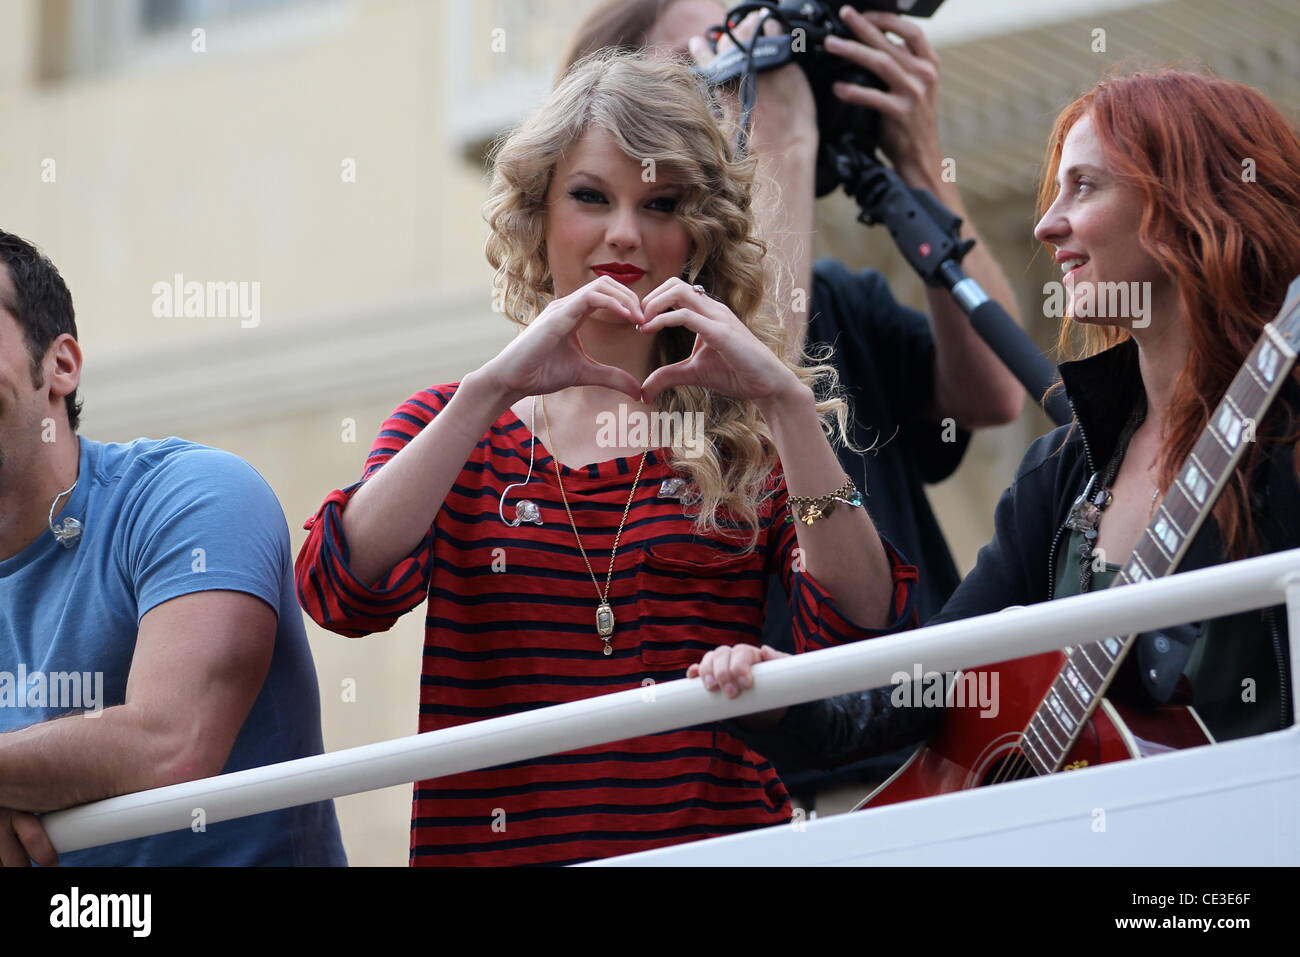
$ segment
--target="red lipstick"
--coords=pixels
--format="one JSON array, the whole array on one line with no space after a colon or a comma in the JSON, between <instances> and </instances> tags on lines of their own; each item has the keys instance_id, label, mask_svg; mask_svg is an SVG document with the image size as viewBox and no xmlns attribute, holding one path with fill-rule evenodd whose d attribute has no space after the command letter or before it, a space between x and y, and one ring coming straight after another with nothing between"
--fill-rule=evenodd
<instances>
[{"instance_id":1,"label":"red lipstick","mask_svg":"<svg viewBox=\"0 0 1300 957\"><path fill-rule=\"evenodd\" d=\"M646 275L646 271L628 263L611 262L593 266L592 271L599 275L607 275L626 286L632 286Z\"/></svg>"}]
</instances>

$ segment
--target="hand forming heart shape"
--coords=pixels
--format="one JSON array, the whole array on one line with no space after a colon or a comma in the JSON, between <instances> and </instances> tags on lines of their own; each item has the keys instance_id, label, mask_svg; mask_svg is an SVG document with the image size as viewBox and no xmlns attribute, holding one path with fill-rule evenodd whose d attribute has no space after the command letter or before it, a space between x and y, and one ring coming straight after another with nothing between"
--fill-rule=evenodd
<instances>
[{"instance_id":1,"label":"hand forming heart shape","mask_svg":"<svg viewBox=\"0 0 1300 957\"><path fill-rule=\"evenodd\" d=\"M792 370L739 319L725 303L677 277L668 280L641 299L625 285L608 276L602 276L567 296L553 300L500 354L483 367L510 404L528 395L546 395L568 387L589 385L614 389L651 404L666 390L678 386L700 386L740 399L763 402L799 381ZM653 334L667 327L686 327L696 335L689 357L654 370L642 383L624 369L598 362L586 353L576 333L583 320L600 308L631 321L639 331Z\"/></svg>"}]
</instances>

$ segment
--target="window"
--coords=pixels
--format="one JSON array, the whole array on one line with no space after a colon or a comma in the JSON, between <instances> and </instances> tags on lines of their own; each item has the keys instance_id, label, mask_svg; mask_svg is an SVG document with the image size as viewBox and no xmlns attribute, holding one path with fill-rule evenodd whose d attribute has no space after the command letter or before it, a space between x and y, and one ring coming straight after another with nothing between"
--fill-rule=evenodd
<instances>
[{"instance_id":1,"label":"window","mask_svg":"<svg viewBox=\"0 0 1300 957\"><path fill-rule=\"evenodd\" d=\"M138 7L138 29L141 33L150 34L216 21L222 18L243 16L293 4L300 0L141 0Z\"/></svg>"},{"instance_id":2,"label":"window","mask_svg":"<svg viewBox=\"0 0 1300 957\"><path fill-rule=\"evenodd\" d=\"M346 18L339 15L352 7L355 0L110 0L47 0L41 7L41 79L54 82L73 76L154 63L177 64L190 55L192 30L222 31L221 44L205 39L206 50L225 52L240 51L314 35L321 25L334 25Z\"/></svg>"},{"instance_id":3,"label":"window","mask_svg":"<svg viewBox=\"0 0 1300 957\"><path fill-rule=\"evenodd\" d=\"M579 18L594 0L583 0L579 5L567 0L446 0L447 15L454 19L455 28L444 31L444 54L447 138L455 150L468 159L480 160L486 144L505 129L519 121L533 106L543 101L550 91L559 59Z\"/></svg>"}]
</instances>

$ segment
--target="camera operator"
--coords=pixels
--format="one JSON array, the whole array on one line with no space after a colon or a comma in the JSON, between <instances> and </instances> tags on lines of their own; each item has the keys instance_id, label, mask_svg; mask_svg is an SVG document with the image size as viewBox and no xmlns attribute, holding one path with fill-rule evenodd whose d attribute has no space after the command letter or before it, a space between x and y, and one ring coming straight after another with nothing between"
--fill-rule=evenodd
<instances>
[{"instance_id":1,"label":"camera operator","mask_svg":"<svg viewBox=\"0 0 1300 957\"><path fill-rule=\"evenodd\" d=\"M960 578L923 488L952 474L961 462L972 429L1004 424L1017 418L1025 396L1020 385L979 336L948 291L927 286L929 317L896 302L883 275L874 270L854 271L832 259L811 262L819 133L814 95L803 69L794 63L759 74L748 145L758 162L760 182L777 186L756 191L755 204L764 235L780 262L778 295L792 351L832 344L834 364L852 401L854 445L873 449L865 455L840 448L841 465L866 496L866 503L883 534L920 570L919 610L922 622L941 609ZM887 90L838 83L833 92L843 101L880 113L882 150L907 185L927 189L964 221L963 238L976 237L954 183L944 181L937 125L939 60L918 26L892 13L864 13L843 6L838 14L857 39L828 39L826 54L841 57L881 78ZM889 707L887 687L790 708L769 733L741 735L776 765L791 791L807 793L832 782L881 780L902 764L908 752L895 749L919 740L930 730L923 709L899 711ZM688 55L703 67L731 44L724 36L713 53L704 35L726 19L726 7L712 0L611 0L594 8L579 27L561 66L561 72L587 52L606 47L655 48L666 55ZM1015 303L1002 271L982 242L965 258L964 269L1015 316ZM777 649L789 649L790 614L780 588L770 588L765 641ZM720 679L759 660L760 649L736 645L730 662L720 662ZM751 41L759 19L754 13L732 29L743 44ZM727 99L738 114L740 106L734 93ZM851 763L865 753L878 755L865 762ZM766 33L780 32L769 20Z\"/></svg>"}]
</instances>

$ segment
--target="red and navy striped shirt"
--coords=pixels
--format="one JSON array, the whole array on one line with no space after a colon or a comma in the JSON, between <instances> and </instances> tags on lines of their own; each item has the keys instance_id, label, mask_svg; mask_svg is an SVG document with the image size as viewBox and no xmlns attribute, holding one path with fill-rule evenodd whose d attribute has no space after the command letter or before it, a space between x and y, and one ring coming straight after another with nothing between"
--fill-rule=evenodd
<instances>
[{"instance_id":1,"label":"red and navy striped shirt","mask_svg":"<svg viewBox=\"0 0 1300 957\"><path fill-rule=\"evenodd\" d=\"M650 450L621 536L608 598L618 620L608 657L594 625L597 594L563 507L549 452L508 409L474 448L421 544L376 583L362 583L349 570L340 513L352 494L440 412L458 385L427 388L402 404L384 424L366 462L362 483L332 493L305 526L311 531L296 561L297 590L304 609L325 628L353 638L385 630L428 597L418 730L424 732L642 686L644 680L672 681L719 644L761 643L767 572L777 569L792 600L796 651L816 649L913 627L916 572L888 546L893 579L893 619L886 629L861 629L841 615L829 593L795 565L796 537L779 468L760 507L761 530L755 551L739 555L735 543L696 536L679 500L661 496L661 483L674 476L664 450ZM412 865L576 863L784 822L792 817L788 793L769 762L714 723L416 783L409 854ZM581 538L602 585L640 456L560 470ZM498 516L498 502L507 485L524 481L532 444L537 455L531 482L511 490L506 516L522 498L537 504L543 523L507 527Z\"/></svg>"}]
</instances>

